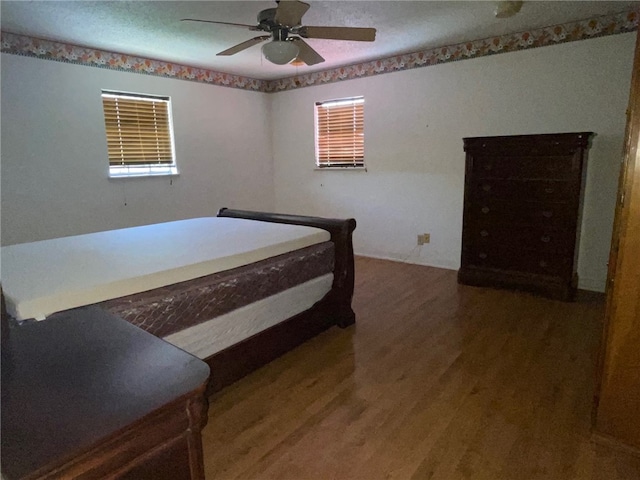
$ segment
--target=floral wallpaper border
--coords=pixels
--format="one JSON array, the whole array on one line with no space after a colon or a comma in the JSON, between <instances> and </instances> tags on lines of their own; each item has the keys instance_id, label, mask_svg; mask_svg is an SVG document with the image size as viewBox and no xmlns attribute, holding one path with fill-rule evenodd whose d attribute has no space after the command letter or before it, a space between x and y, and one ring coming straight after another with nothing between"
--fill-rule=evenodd
<instances>
[{"instance_id":1,"label":"floral wallpaper border","mask_svg":"<svg viewBox=\"0 0 640 480\"><path fill-rule=\"evenodd\" d=\"M276 80L268 81L266 91L273 92L323 84L428 66L497 54L517 51L575 41L635 31L639 25L640 11L630 11L618 14L558 25L517 33L483 39L411 53L339 68Z\"/></svg>"},{"instance_id":2,"label":"floral wallpaper border","mask_svg":"<svg viewBox=\"0 0 640 480\"><path fill-rule=\"evenodd\" d=\"M1 32L1 52L6 53L89 66L178 79L255 91L265 91L265 81L216 71L117 53L94 49L4 32Z\"/></svg>"},{"instance_id":3,"label":"floral wallpaper border","mask_svg":"<svg viewBox=\"0 0 640 480\"><path fill-rule=\"evenodd\" d=\"M2 52L76 64L179 79L215 85L270 93L399 71L486 56L635 31L639 26L640 12L636 10L517 33L483 39L406 54L328 70L275 80L262 80L193 67L45 40L5 32L1 33Z\"/></svg>"}]
</instances>

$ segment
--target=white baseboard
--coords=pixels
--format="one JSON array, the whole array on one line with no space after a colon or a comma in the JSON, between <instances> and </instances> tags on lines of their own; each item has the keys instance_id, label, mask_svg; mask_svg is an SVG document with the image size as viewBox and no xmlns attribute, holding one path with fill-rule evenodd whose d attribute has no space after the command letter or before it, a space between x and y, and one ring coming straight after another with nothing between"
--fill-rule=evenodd
<instances>
[{"instance_id":1,"label":"white baseboard","mask_svg":"<svg viewBox=\"0 0 640 480\"><path fill-rule=\"evenodd\" d=\"M363 257L379 259L411 264L451 270L457 270L460 267L449 264L443 264L431 262L427 262L422 259L395 257L391 255L382 255L367 253L355 252L355 255ZM579 280L578 289L603 293L605 292L605 282L598 279L580 277Z\"/></svg>"},{"instance_id":2,"label":"white baseboard","mask_svg":"<svg viewBox=\"0 0 640 480\"><path fill-rule=\"evenodd\" d=\"M579 289L603 293L605 292L605 281L598 280L591 278L579 277L578 287Z\"/></svg>"},{"instance_id":3,"label":"white baseboard","mask_svg":"<svg viewBox=\"0 0 640 480\"><path fill-rule=\"evenodd\" d=\"M379 259L411 264L445 269L450 270L458 270L458 266L447 265L432 263L428 263L424 261L416 261L416 259L406 258L397 258L392 256L384 255L379 255L367 253L363 253L355 252L354 254L357 256Z\"/></svg>"}]
</instances>

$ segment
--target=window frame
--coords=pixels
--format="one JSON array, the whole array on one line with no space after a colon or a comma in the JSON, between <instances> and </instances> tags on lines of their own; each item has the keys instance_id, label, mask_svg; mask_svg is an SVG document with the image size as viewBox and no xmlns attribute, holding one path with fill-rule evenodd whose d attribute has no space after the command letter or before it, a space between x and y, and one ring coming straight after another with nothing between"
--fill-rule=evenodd
<instances>
[{"instance_id":1,"label":"window frame","mask_svg":"<svg viewBox=\"0 0 640 480\"><path fill-rule=\"evenodd\" d=\"M166 110L167 122L166 127L170 143L171 163L137 162L133 162L120 164L112 163L109 149L106 112L103 104L103 119L105 123L105 134L107 138L108 174L109 178L122 178L141 177L164 176L174 176L179 174L176 161L174 128L172 114L172 108L171 97L164 95L156 95L103 89L101 92L101 99L104 103L104 98L119 98L127 100L158 102L164 103Z\"/></svg>"},{"instance_id":2,"label":"window frame","mask_svg":"<svg viewBox=\"0 0 640 480\"><path fill-rule=\"evenodd\" d=\"M364 150L364 109L365 99L363 95L314 102L315 170L366 170ZM328 107L339 107L345 106L354 108L354 118L352 126L354 139L358 134L362 137L359 142L355 142L352 149L353 157L345 159L333 158L321 150L320 140L323 135L320 130L320 109ZM356 105L361 105L359 114ZM361 156L357 156L357 151L361 151ZM325 132L324 137L330 135Z\"/></svg>"}]
</instances>

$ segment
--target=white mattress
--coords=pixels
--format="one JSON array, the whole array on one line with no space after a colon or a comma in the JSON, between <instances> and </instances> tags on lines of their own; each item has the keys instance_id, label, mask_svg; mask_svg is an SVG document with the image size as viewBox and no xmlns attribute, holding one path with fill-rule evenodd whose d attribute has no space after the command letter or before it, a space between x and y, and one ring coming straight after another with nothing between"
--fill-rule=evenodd
<instances>
[{"instance_id":1,"label":"white mattress","mask_svg":"<svg viewBox=\"0 0 640 480\"><path fill-rule=\"evenodd\" d=\"M1 247L2 281L8 312L19 320L31 318L42 319L55 312L129 295L231 269L329 240L331 235L324 230L307 226L288 225L231 218L206 217L130 228Z\"/></svg>"},{"instance_id":2,"label":"white mattress","mask_svg":"<svg viewBox=\"0 0 640 480\"><path fill-rule=\"evenodd\" d=\"M223 315L164 337L166 341L204 360L210 356L312 307L318 301L332 288L333 274L329 273L266 298Z\"/></svg>"}]
</instances>

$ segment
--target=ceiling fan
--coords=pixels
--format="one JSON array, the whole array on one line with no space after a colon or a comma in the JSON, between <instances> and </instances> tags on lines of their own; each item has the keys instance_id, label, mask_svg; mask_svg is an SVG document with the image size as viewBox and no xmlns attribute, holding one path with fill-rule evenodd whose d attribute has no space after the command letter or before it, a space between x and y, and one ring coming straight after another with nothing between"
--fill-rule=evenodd
<instances>
[{"instance_id":1,"label":"ceiling fan","mask_svg":"<svg viewBox=\"0 0 640 480\"><path fill-rule=\"evenodd\" d=\"M247 28L252 31L264 31L270 34L255 37L218 53L217 56L229 56L240 52L254 45L271 39L272 41L263 45L262 52L266 59L275 64L282 65L287 64L295 60L300 61L307 65L313 65L324 62L324 58L309 45L303 38L360 41L375 41L376 28L346 27L309 26L300 25L302 17L311 6L307 3L297 0L276 0L278 7L262 10L257 17L258 25L251 25L217 21L185 18L180 21L199 22L235 26Z\"/></svg>"}]
</instances>

